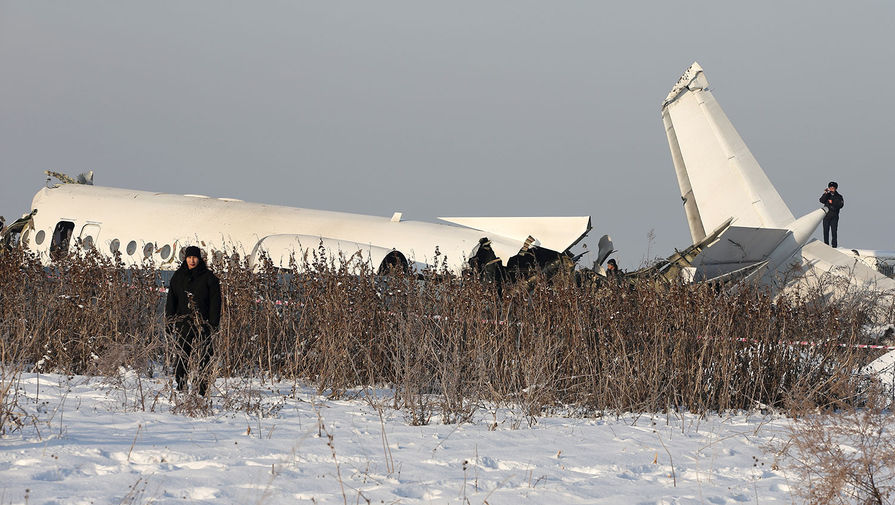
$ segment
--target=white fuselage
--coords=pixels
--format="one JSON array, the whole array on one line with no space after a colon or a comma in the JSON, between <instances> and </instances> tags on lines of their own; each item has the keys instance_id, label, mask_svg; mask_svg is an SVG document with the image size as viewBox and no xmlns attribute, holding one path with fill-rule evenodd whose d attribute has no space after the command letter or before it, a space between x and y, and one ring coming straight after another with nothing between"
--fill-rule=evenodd
<instances>
[{"instance_id":1,"label":"white fuselage","mask_svg":"<svg viewBox=\"0 0 895 505\"><path fill-rule=\"evenodd\" d=\"M350 256L359 250L374 270L388 253L398 251L412 267L434 264L437 249L442 261L453 271L459 271L475 252L481 238L487 237L502 250L517 253L524 244L524 238L508 237L464 227L355 214L252 203L226 198L212 198L200 195L180 195L76 184L63 184L55 187L41 189L33 198L33 227L21 239L26 247L49 259L52 246L61 244L60 233L68 233L72 239L64 242L71 248L78 240L86 248L95 247L100 253L109 256L118 251L126 265L139 265L148 260L164 269L175 269L181 262L180 251L190 245L197 245L207 252L237 253L254 261L261 252L268 254L277 266L287 266L289 252L295 253L298 260L305 251L317 250L322 242L331 256L340 253ZM589 230L589 218L585 218L587 227L569 233L571 246Z\"/></svg>"}]
</instances>

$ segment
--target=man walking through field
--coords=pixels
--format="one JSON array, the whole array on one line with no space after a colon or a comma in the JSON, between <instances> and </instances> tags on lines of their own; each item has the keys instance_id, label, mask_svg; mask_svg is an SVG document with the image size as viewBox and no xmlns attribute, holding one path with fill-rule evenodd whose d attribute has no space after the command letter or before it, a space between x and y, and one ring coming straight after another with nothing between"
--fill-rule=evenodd
<instances>
[{"instance_id":1,"label":"man walking through field","mask_svg":"<svg viewBox=\"0 0 895 505\"><path fill-rule=\"evenodd\" d=\"M207 267L198 247L191 246L186 248L184 261L172 277L168 287L165 313L167 322L176 334L177 344L177 351L175 359L175 377L178 391L185 391L187 384L187 372L191 354L197 350L198 359L197 382L194 386L201 397L206 395L210 372L208 368L213 352L211 341L211 335L219 326L221 311L221 292L219 280Z\"/></svg>"}]
</instances>

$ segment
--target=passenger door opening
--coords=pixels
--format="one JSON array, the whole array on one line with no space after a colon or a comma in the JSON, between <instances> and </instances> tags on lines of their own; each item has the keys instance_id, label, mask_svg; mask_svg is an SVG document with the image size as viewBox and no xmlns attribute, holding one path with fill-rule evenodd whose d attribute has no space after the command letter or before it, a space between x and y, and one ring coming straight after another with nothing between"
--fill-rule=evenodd
<instances>
[{"instance_id":1,"label":"passenger door opening","mask_svg":"<svg viewBox=\"0 0 895 505\"><path fill-rule=\"evenodd\" d=\"M50 250L51 255L58 256L63 256L67 255L74 228L74 223L70 221L59 221L54 230Z\"/></svg>"}]
</instances>

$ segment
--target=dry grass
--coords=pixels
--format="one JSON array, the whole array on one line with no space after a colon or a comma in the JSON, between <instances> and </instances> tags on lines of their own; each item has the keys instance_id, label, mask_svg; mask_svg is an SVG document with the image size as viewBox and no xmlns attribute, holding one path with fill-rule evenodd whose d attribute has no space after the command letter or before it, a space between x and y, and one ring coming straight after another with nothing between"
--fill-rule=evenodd
<instances>
[{"instance_id":1,"label":"dry grass","mask_svg":"<svg viewBox=\"0 0 895 505\"><path fill-rule=\"evenodd\" d=\"M869 403L859 408L848 408L840 411L823 413L806 411L800 419L792 424L790 437L786 444L778 453L787 469L792 472L796 490L806 504L835 504L886 505L892 503L895 498L895 440L892 436L895 423L891 412L882 408L875 400L882 397L877 394L869 394Z\"/></svg>"},{"instance_id":2,"label":"dry grass","mask_svg":"<svg viewBox=\"0 0 895 505\"><path fill-rule=\"evenodd\" d=\"M625 286L601 287L563 274L501 289L472 275L452 276L435 268L416 277L398 272L386 276L356 275L343 262L311 256L315 273L284 272L267 265L253 273L240 258L222 256L211 262L222 281L224 308L220 332L214 336L215 373L223 377L253 377L307 380L334 397L364 386L392 386L395 406L406 410L409 421L423 425L437 416L443 422L463 422L484 402L518 406L531 417L556 409L580 413L689 411L698 413L755 408L783 408L795 394L811 407L828 408L854 404L858 379L851 373L868 358L866 352L834 345L859 343L867 315L858 304L838 305L773 301L761 290L746 288L731 293L706 284L662 286L641 280ZM4 429L12 426L11 387L16 370L38 370L80 374L114 375L121 366L147 376L160 365L170 373L174 347L164 330L162 276L150 266L130 270L111 260L75 253L47 269L27 253L15 249L0 255L0 341L4 370L2 382ZM831 344L808 347L788 346L787 341L807 339Z\"/></svg>"}]
</instances>

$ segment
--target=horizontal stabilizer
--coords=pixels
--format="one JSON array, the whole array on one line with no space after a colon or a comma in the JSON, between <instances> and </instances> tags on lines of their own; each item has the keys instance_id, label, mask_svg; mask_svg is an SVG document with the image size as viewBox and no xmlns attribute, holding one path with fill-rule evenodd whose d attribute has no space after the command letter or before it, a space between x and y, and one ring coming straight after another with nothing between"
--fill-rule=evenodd
<instances>
[{"instance_id":1,"label":"horizontal stabilizer","mask_svg":"<svg viewBox=\"0 0 895 505\"><path fill-rule=\"evenodd\" d=\"M525 242L530 236L536 240L535 245L558 252L564 252L580 241L591 229L590 216L581 217L439 217L440 220L518 241ZM498 238L488 235L491 240Z\"/></svg>"},{"instance_id":2,"label":"horizontal stabilizer","mask_svg":"<svg viewBox=\"0 0 895 505\"><path fill-rule=\"evenodd\" d=\"M749 283L757 280L763 273L763 268L769 263L766 261L761 261L737 269L711 279L712 281L725 284L728 283L732 284L739 283Z\"/></svg>"},{"instance_id":3,"label":"horizontal stabilizer","mask_svg":"<svg viewBox=\"0 0 895 505\"><path fill-rule=\"evenodd\" d=\"M765 260L776 248L790 231L786 229L768 228L752 228L731 226L719 236L717 240L703 251L697 258L694 264L703 263L707 264L728 262L747 263L752 263Z\"/></svg>"},{"instance_id":4,"label":"horizontal stabilizer","mask_svg":"<svg viewBox=\"0 0 895 505\"><path fill-rule=\"evenodd\" d=\"M768 258L783 241L790 232L789 230L774 228L754 228L730 226L709 246L698 255L693 262L693 266L697 267L697 278L710 279L733 272L740 269L749 267L758 263L765 262Z\"/></svg>"}]
</instances>

